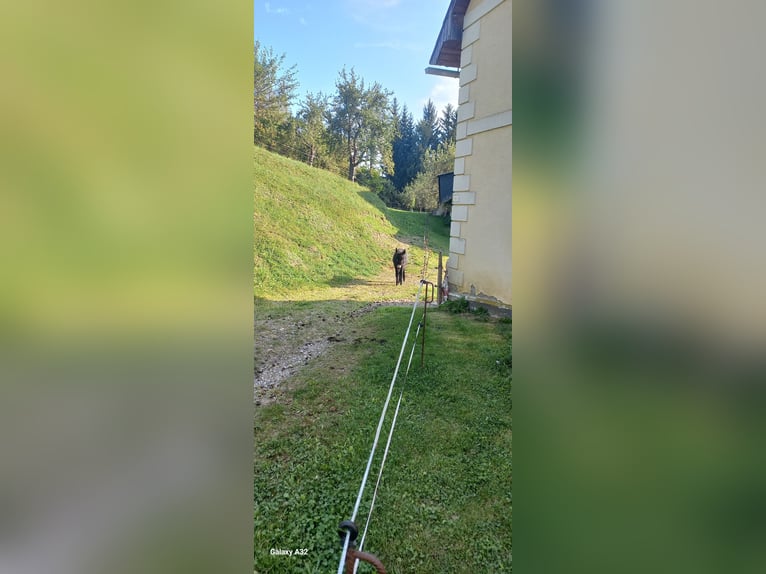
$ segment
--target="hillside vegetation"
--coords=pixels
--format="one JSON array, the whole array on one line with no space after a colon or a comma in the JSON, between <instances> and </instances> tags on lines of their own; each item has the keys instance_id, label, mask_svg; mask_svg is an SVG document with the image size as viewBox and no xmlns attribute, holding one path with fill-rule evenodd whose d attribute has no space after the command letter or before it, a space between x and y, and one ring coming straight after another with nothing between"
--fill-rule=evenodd
<instances>
[{"instance_id":1,"label":"hillside vegetation","mask_svg":"<svg viewBox=\"0 0 766 574\"><path fill-rule=\"evenodd\" d=\"M339 284L356 278L373 276L389 265L392 249L401 242L422 247L424 230L428 227L429 246L434 249L448 250L448 227L442 219L421 213L403 212L387 208L375 194L339 176L269 152L257 147L254 151L254 296L267 298L273 294L283 294L308 285Z\"/></svg>"}]
</instances>

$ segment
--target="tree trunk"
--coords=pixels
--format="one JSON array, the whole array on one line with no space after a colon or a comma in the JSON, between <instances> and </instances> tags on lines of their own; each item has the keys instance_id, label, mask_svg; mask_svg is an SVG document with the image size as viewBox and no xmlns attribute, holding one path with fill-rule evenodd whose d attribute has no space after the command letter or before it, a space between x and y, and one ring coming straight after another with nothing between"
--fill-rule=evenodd
<instances>
[{"instance_id":1,"label":"tree trunk","mask_svg":"<svg viewBox=\"0 0 766 574\"><path fill-rule=\"evenodd\" d=\"M356 153L353 146L349 140L349 149L348 147L349 155L349 172L348 176L350 181L355 181L356 159Z\"/></svg>"}]
</instances>

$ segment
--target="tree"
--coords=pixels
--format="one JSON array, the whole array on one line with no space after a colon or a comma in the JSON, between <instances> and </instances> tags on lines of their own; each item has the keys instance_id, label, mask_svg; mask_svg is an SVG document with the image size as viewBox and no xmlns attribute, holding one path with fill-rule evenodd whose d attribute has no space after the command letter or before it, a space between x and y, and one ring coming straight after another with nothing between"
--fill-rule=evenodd
<instances>
[{"instance_id":1,"label":"tree","mask_svg":"<svg viewBox=\"0 0 766 574\"><path fill-rule=\"evenodd\" d=\"M412 116L409 112L405 104L397 121L397 132L392 144L393 174L391 179L397 191L401 192L415 177L420 170L420 155L418 145L418 138Z\"/></svg>"},{"instance_id":2,"label":"tree","mask_svg":"<svg viewBox=\"0 0 766 574\"><path fill-rule=\"evenodd\" d=\"M254 109L254 142L259 145L274 150L281 131L285 131L285 124L291 117L290 106L295 96L295 92L298 86L296 66L284 69L285 55L276 56L271 48L264 47L256 40L254 47L254 89L253 93Z\"/></svg>"},{"instance_id":3,"label":"tree","mask_svg":"<svg viewBox=\"0 0 766 574\"><path fill-rule=\"evenodd\" d=\"M439 127L438 127L440 143L455 143L456 139L457 113L457 109L453 107L450 103L447 103L439 120Z\"/></svg>"},{"instance_id":4,"label":"tree","mask_svg":"<svg viewBox=\"0 0 766 574\"><path fill-rule=\"evenodd\" d=\"M373 192L380 197L387 206L398 208L402 207L400 202L401 194L396 191L393 184L390 179L383 176L378 170L365 167L360 167L357 173L357 184L368 188Z\"/></svg>"},{"instance_id":5,"label":"tree","mask_svg":"<svg viewBox=\"0 0 766 574\"><path fill-rule=\"evenodd\" d=\"M383 174L391 180L393 177L395 170L395 166L393 158L393 145L399 136L400 110L398 99L394 96L391 102L390 111L391 122L390 120L389 136L390 140L389 145L390 155L389 160L384 167Z\"/></svg>"},{"instance_id":6,"label":"tree","mask_svg":"<svg viewBox=\"0 0 766 574\"><path fill-rule=\"evenodd\" d=\"M423 159L423 169L405 189L402 196L404 207L421 211L434 211L438 206L438 175L451 172L454 166L455 148L454 144L440 145L436 150L427 149Z\"/></svg>"},{"instance_id":7,"label":"tree","mask_svg":"<svg viewBox=\"0 0 766 574\"><path fill-rule=\"evenodd\" d=\"M417 125L417 130L420 148L420 152L424 154L427 149L436 150L439 144L438 123L438 114L435 106L430 98L423 108L423 114L422 118Z\"/></svg>"},{"instance_id":8,"label":"tree","mask_svg":"<svg viewBox=\"0 0 766 574\"><path fill-rule=\"evenodd\" d=\"M394 135L395 137L398 133L400 117L400 110L398 100L395 96L392 98L390 110L392 117L392 121L394 129Z\"/></svg>"},{"instance_id":9,"label":"tree","mask_svg":"<svg viewBox=\"0 0 766 574\"><path fill-rule=\"evenodd\" d=\"M363 79L357 76L353 67L349 73L344 68L339 74L336 84L337 91L332 101L330 127L343 146L347 160L349 180L355 181L356 170L364 161L384 163L389 152L392 123L388 98L390 93L382 88L381 84L375 83L368 88Z\"/></svg>"},{"instance_id":10,"label":"tree","mask_svg":"<svg viewBox=\"0 0 766 574\"><path fill-rule=\"evenodd\" d=\"M326 155L328 135L326 121L328 110L328 104L327 97L320 93L316 94L308 93L301 103L297 116L298 121L297 136L302 149L305 155L301 159L311 166L315 165L320 155Z\"/></svg>"}]
</instances>

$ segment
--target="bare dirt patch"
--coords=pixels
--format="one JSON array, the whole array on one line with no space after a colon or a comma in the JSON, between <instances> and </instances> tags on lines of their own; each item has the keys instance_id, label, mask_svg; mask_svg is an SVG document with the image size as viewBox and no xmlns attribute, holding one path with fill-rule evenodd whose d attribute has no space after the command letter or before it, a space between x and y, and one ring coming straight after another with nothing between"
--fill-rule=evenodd
<instances>
[{"instance_id":1,"label":"bare dirt patch","mask_svg":"<svg viewBox=\"0 0 766 574\"><path fill-rule=\"evenodd\" d=\"M270 302L266 311L256 311L254 323L255 332L254 397L256 405L266 404L278 399L280 385L334 344L360 339L354 324L357 319L379 307L386 306L409 306L413 301L384 301L361 304L351 301L335 301L325 302L317 301L299 306L288 302Z\"/></svg>"},{"instance_id":2,"label":"bare dirt patch","mask_svg":"<svg viewBox=\"0 0 766 574\"><path fill-rule=\"evenodd\" d=\"M395 286L393 270L386 265L377 276L361 279L352 279L339 284L304 290L293 295L292 299L257 300L255 305L254 324L254 399L257 406L275 401L290 402L284 396L285 383L313 360L325 353L331 346L364 338L362 333L357 333L356 320L381 306L412 306L419 284L420 266L414 264L413 256L405 285ZM436 280L436 257L430 260L429 280ZM409 249L410 245L400 244Z\"/></svg>"}]
</instances>

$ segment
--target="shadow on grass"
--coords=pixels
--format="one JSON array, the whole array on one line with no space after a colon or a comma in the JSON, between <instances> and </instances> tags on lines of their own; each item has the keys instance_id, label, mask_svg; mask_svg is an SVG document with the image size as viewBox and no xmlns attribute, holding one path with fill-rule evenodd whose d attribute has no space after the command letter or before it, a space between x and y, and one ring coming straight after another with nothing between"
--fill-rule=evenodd
<instances>
[{"instance_id":1,"label":"shadow on grass","mask_svg":"<svg viewBox=\"0 0 766 574\"><path fill-rule=\"evenodd\" d=\"M375 286L390 286L395 284L395 282L392 269L392 278L390 282L376 279L370 279L355 277L344 275L336 276L330 279L327 283L328 286L333 287L343 287L356 285Z\"/></svg>"},{"instance_id":2,"label":"shadow on grass","mask_svg":"<svg viewBox=\"0 0 766 574\"><path fill-rule=\"evenodd\" d=\"M446 253L449 251L449 234L450 222L447 217L435 216L428 213L400 210L386 207L378 197L372 192L360 192L361 197L380 211L396 229L396 239L402 242L411 244L420 247L424 247L423 237L427 232L429 245L432 249L441 250Z\"/></svg>"}]
</instances>

